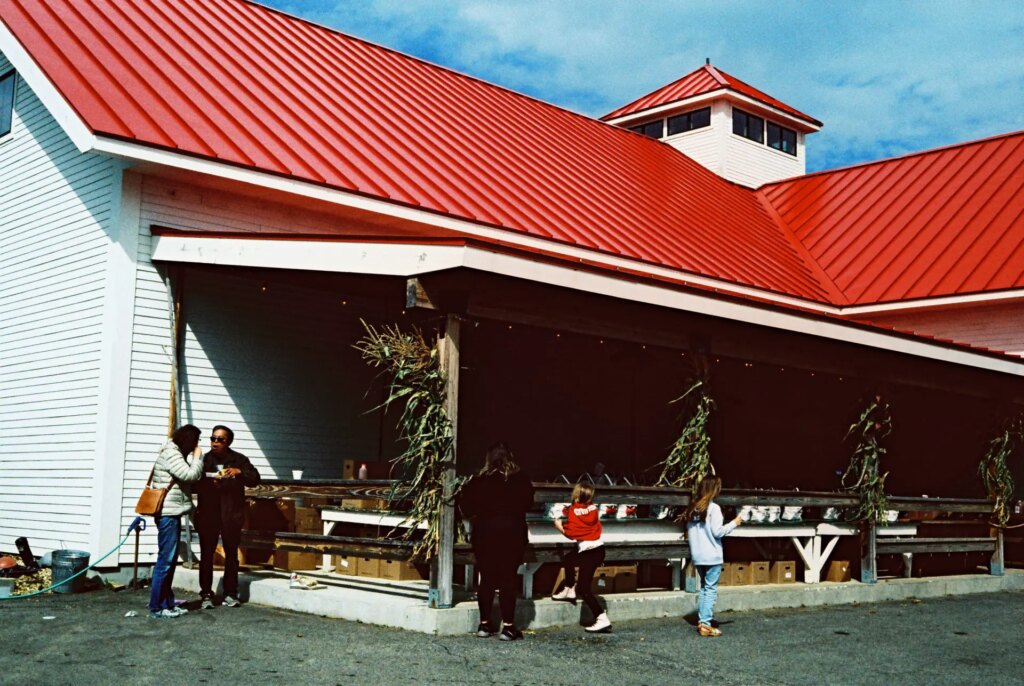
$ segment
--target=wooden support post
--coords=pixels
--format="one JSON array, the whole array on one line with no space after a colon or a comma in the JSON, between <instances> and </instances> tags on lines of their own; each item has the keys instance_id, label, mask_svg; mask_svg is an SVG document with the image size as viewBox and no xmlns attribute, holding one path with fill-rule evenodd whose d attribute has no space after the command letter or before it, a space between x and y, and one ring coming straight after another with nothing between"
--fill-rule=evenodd
<instances>
[{"instance_id":1,"label":"wooden support post","mask_svg":"<svg viewBox=\"0 0 1024 686\"><path fill-rule=\"evenodd\" d=\"M430 596L433 606L439 608L451 608L453 603L453 588L455 529L454 505L451 501L456 474L455 467L457 436L459 364L460 321L456 315L448 315L440 351L441 364L447 378L446 388L447 394L446 411L452 425L451 463L445 474L445 504L442 511L438 554L432 567Z\"/></svg>"},{"instance_id":2,"label":"wooden support post","mask_svg":"<svg viewBox=\"0 0 1024 686\"><path fill-rule=\"evenodd\" d=\"M180 369L183 356L184 331L183 314L183 301L185 282L185 271L182 267L172 266L169 271L167 281L172 296L171 311L172 342L171 361L171 373L167 436L171 437L178 425L180 406L179 398L180 386Z\"/></svg>"},{"instance_id":3,"label":"wooden support post","mask_svg":"<svg viewBox=\"0 0 1024 686\"><path fill-rule=\"evenodd\" d=\"M863 522L861 532L861 582L867 584L873 584L877 582L877 540L876 536L877 532L876 525L872 522Z\"/></svg>"},{"instance_id":4,"label":"wooden support post","mask_svg":"<svg viewBox=\"0 0 1024 686\"><path fill-rule=\"evenodd\" d=\"M996 539L996 547L991 558L990 567L990 574L996 576L1003 576L1005 572L1004 561L1004 529L1000 527L996 527L993 535Z\"/></svg>"}]
</instances>

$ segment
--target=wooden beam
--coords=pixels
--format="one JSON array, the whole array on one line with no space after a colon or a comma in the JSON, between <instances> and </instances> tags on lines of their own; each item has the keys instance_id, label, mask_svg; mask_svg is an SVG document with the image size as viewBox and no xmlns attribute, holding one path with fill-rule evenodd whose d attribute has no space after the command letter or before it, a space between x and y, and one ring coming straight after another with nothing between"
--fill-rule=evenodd
<instances>
[{"instance_id":1,"label":"wooden beam","mask_svg":"<svg viewBox=\"0 0 1024 686\"><path fill-rule=\"evenodd\" d=\"M406 296L405 305L406 309L419 308L434 310L438 309L436 304L432 301L419 278L409 278L406 282Z\"/></svg>"},{"instance_id":2,"label":"wooden beam","mask_svg":"<svg viewBox=\"0 0 1024 686\"><path fill-rule=\"evenodd\" d=\"M287 498L302 497L342 499L385 499L401 500L410 496L404 488L397 490L399 482L388 480L308 480L304 481L286 480L263 480L260 484L245 488L246 497L261 498Z\"/></svg>"},{"instance_id":3,"label":"wooden beam","mask_svg":"<svg viewBox=\"0 0 1024 686\"><path fill-rule=\"evenodd\" d=\"M243 530L241 540L242 547L262 549L270 549L294 552L303 552L333 555L347 555L390 560L410 560L415 542L397 539L334 536L288 532L271 532L248 530Z\"/></svg>"},{"instance_id":4,"label":"wooden beam","mask_svg":"<svg viewBox=\"0 0 1024 686\"><path fill-rule=\"evenodd\" d=\"M458 399L460 356L460 321L457 315L448 314L444 334L440 344L440 356L442 368L446 377L446 412L452 427L451 459L444 475L444 502L441 515L438 556L432 566L430 598L436 608L451 608L453 603L455 519L453 498L456 475L456 450L458 434Z\"/></svg>"},{"instance_id":5,"label":"wooden beam","mask_svg":"<svg viewBox=\"0 0 1024 686\"><path fill-rule=\"evenodd\" d=\"M171 316L172 335L171 368L167 436L171 438L178 424L180 380L180 368L183 355L184 335L185 331L182 319L184 314L183 303L186 270L177 265L173 265L169 269L167 282L172 295Z\"/></svg>"}]
</instances>

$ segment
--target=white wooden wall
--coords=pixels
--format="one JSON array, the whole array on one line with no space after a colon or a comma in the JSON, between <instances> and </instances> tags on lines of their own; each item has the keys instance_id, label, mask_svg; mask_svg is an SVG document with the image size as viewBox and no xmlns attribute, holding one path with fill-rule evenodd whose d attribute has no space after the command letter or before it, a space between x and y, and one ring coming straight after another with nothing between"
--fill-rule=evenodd
<instances>
[{"instance_id":1,"label":"white wooden wall","mask_svg":"<svg viewBox=\"0 0 1024 686\"><path fill-rule=\"evenodd\" d=\"M940 337L1017 355L1024 356L1024 302L997 305L983 305L936 310L925 310L899 314L873 315L869 318L871 322L892 326L902 330Z\"/></svg>"},{"instance_id":2,"label":"white wooden wall","mask_svg":"<svg viewBox=\"0 0 1024 686\"><path fill-rule=\"evenodd\" d=\"M351 347L362 332L357 318L342 302L341 294L290 285L286 274L201 267L184 267L183 292L185 333L181 379L180 422L196 424L202 431L205 450L213 425L226 424L236 432L235 449L247 455L265 478L290 478L294 469L303 469L303 478L340 478L344 459L373 460L379 454L381 418L378 413L366 414L374 400L365 396L374 376ZM201 187L147 177L142 180L135 313L132 338L130 394L122 508L128 518L167 429L172 362L171 298L163 268L151 263L151 225L199 231L293 232L338 225L331 217ZM155 536L143 538L140 560L149 562L155 554ZM121 563L130 563L132 551L122 550Z\"/></svg>"},{"instance_id":3,"label":"white wooden wall","mask_svg":"<svg viewBox=\"0 0 1024 686\"><path fill-rule=\"evenodd\" d=\"M97 426L104 416L101 403L104 363L105 284L108 278L109 229L116 207L121 177L118 165L107 159L80 154L28 87L18 79L12 135L0 140L0 550L14 550L13 539L26 535L37 553L65 546L96 551L97 449ZM0 55L0 73L10 67Z\"/></svg>"}]
</instances>

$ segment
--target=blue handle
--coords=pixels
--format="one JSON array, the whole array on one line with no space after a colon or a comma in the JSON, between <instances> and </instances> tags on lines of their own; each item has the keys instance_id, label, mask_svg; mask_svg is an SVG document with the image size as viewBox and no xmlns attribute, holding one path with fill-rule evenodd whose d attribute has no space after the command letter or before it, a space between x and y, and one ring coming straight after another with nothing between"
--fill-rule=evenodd
<instances>
[{"instance_id":1,"label":"blue handle","mask_svg":"<svg viewBox=\"0 0 1024 686\"><path fill-rule=\"evenodd\" d=\"M133 531L140 532L146 530L146 523L144 518L138 515L131 523L128 528L129 533Z\"/></svg>"}]
</instances>

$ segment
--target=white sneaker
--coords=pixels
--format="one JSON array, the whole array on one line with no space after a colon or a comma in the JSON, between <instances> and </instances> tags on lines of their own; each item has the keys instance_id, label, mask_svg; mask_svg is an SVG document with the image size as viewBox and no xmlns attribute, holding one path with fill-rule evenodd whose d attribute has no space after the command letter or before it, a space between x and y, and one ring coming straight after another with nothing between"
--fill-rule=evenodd
<instances>
[{"instance_id":1,"label":"white sneaker","mask_svg":"<svg viewBox=\"0 0 1024 686\"><path fill-rule=\"evenodd\" d=\"M231 596L225 596L223 600L222 605L229 608L239 607L241 603L235 598Z\"/></svg>"},{"instance_id":2,"label":"white sneaker","mask_svg":"<svg viewBox=\"0 0 1024 686\"><path fill-rule=\"evenodd\" d=\"M200 608L202 610L211 610L215 608L215 605L212 598L203 598Z\"/></svg>"},{"instance_id":3,"label":"white sneaker","mask_svg":"<svg viewBox=\"0 0 1024 686\"><path fill-rule=\"evenodd\" d=\"M175 618L181 615L173 610L169 609L163 609L156 611L150 611L150 617L156 619L171 618Z\"/></svg>"},{"instance_id":4,"label":"white sneaker","mask_svg":"<svg viewBox=\"0 0 1024 686\"><path fill-rule=\"evenodd\" d=\"M585 631L592 633L603 633L610 632L612 625L606 613L601 613L595 620L595 622L590 626L585 628Z\"/></svg>"},{"instance_id":5,"label":"white sneaker","mask_svg":"<svg viewBox=\"0 0 1024 686\"><path fill-rule=\"evenodd\" d=\"M562 601L576 601L576 592L574 586L567 586L551 596L551 600Z\"/></svg>"},{"instance_id":6,"label":"white sneaker","mask_svg":"<svg viewBox=\"0 0 1024 686\"><path fill-rule=\"evenodd\" d=\"M188 614L189 610L181 606L177 606L171 610L176 616L180 616Z\"/></svg>"}]
</instances>

